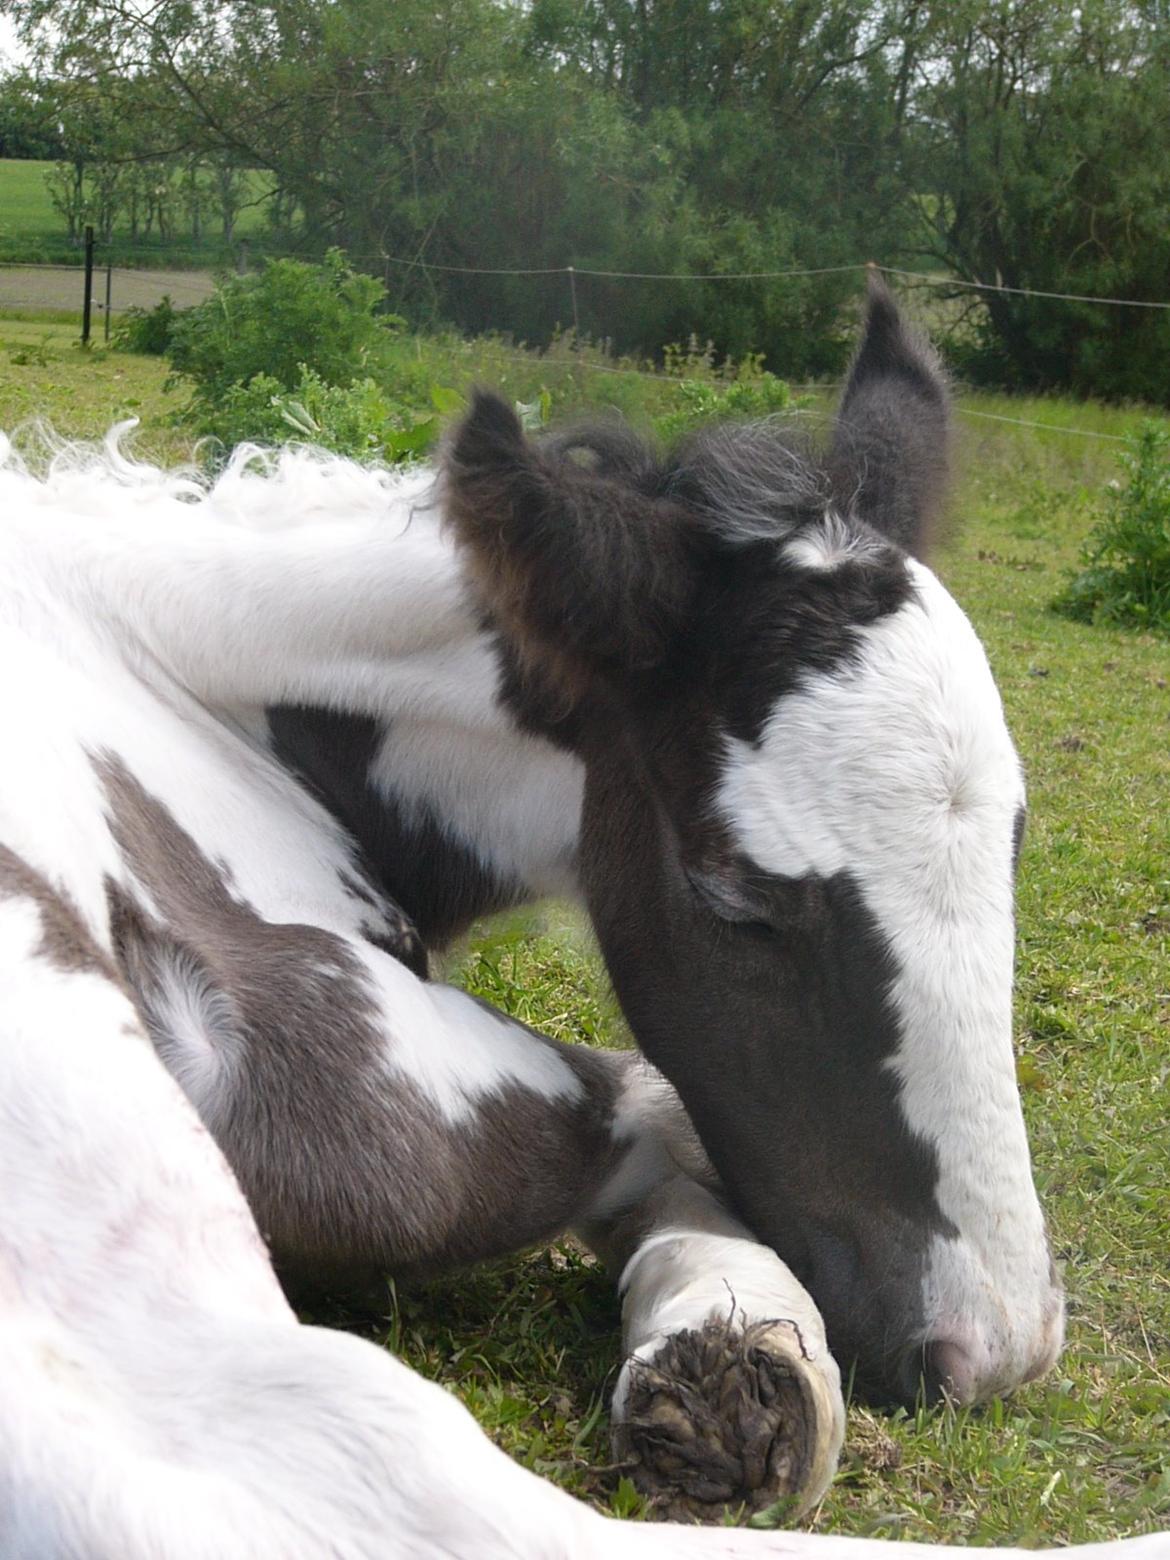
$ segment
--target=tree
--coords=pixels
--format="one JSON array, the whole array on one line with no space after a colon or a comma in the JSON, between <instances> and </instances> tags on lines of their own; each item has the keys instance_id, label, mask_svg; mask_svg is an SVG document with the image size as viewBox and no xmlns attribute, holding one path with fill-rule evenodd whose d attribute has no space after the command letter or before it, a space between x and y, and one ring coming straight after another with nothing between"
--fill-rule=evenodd
<instances>
[{"instance_id":1,"label":"tree","mask_svg":"<svg viewBox=\"0 0 1170 1560\"><path fill-rule=\"evenodd\" d=\"M99 93L87 87L73 84L44 88L41 99L57 123L59 147L57 161L45 181L52 204L65 221L71 243L80 243L83 226L93 223L102 241L108 241L124 195L126 170L126 126Z\"/></svg>"},{"instance_id":2,"label":"tree","mask_svg":"<svg viewBox=\"0 0 1170 1560\"><path fill-rule=\"evenodd\" d=\"M974 3L934 7L932 30L920 63L915 126L904 157L908 180L929 197L918 202L933 253L960 278L1019 289L1165 302L1170 263L1170 41L1159 7L1090 0L1075 8L1037 0ZM970 368L1007 383L1035 387L1063 385L1088 393L1170 400L1170 313L992 292L985 296L986 318Z\"/></svg>"},{"instance_id":3,"label":"tree","mask_svg":"<svg viewBox=\"0 0 1170 1560\"><path fill-rule=\"evenodd\" d=\"M55 117L52 104L38 88L32 77L27 72L17 72L0 81L0 158L49 160L59 158L63 151L60 128Z\"/></svg>"},{"instance_id":4,"label":"tree","mask_svg":"<svg viewBox=\"0 0 1170 1560\"><path fill-rule=\"evenodd\" d=\"M108 0L0 0L52 78L97 96L133 134L132 156L218 166L225 234L231 231L228 170L266 169L281 243L313 255L336 243L386 283L393 304L418 319L504 329L536 341L571 321L624 347L652 350L694 332L734 356L757 351L788 375L831 371L841 353L840 309L857 287L858 261L933 258L958 278L1019 289L1162 300L1170 262L1170 29L1160 0L831 0L531 0L526 6L463 0L439 8L414 0L192 0L146 8ZM1170 398L1168 315L988 292L974 343L961 344L963 367L1008 382ZM725 284L669 277L789 270L823 273ZM571 299L564 266L666 276L646 282L579 276Z\"/></svg>"}]
</instances>

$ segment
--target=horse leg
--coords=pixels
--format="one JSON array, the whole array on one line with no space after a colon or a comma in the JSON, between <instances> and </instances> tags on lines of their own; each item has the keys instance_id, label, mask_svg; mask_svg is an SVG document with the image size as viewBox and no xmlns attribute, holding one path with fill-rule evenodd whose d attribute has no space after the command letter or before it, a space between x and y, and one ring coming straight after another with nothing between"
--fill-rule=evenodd
<instances>
[{"instance_id":1,"label":"horse leg","mask_svg":"<svg viewBox=\"0 0 1170 1560\"><path fill-rule=\"evenodd\" d=\"M617 1423L663 1501L746 1501L763 1506L789 1494L801 1508L823 1493L839 1448L842 1413L838 1380L815 1309L781 1262L726 1212L716 1193L685 1172L687 1126L676 1098L638 1057L557 1044L451 987L423 982L386 954L340 941L297 943L304 951L290 964L281 928L235 930L248 943L246 979L217 952L218 972L234 981L232 1003L204 990L196 956L125 905L116 919L118 947L165 1059L181 1080L197 1080L196 1104L227 1156L279 1265L300 1274L435 1271L512 1251L580 1224L625 1273L627 1364L617 1400ZM666 1434L663 1371L676 1377L675 1429L690 1416L695 1437L714 1441L706 1463L649 1451ZM175 1012L202 1031L197 1048L219 1049L222 1063L186 1055ZM292 986L307 966L313 983Z\"/></svg>"},{"instance_id":2,"label":"horse leg","mask_svg":"<svg viewBox=\"0 0 1170 1560\"><path fill-rule=\"evenodd\" d=\"M0 845L0 1555L16 1560L326 1560L330 1557L547 1556L551 1560L598 1560L605 1555L677 1553L667 1540L614 1539L614 1526L496 1450L452 1396L358 1337L299 1324L280 1291L254 1220L218 1148L152 1049L138 1011L108 956L46 879ZM694 1552L729 1556L738 1548L712 1533Z\"/></svg>"},{"instance_id":3,"label":"horse leg","mask_svg":"<svg viewBox=\"0 0 1170 1560\"><path fill-rule=\"evenodd\" d=\"M812 1299L773 1250L759 1243L727 1207L680 1101L666 1080L639 1057L623 1056L625 1079L615 1112L614 1133L632 1144L628 1158L606 1182L580 1232L619 1275L625 1358L611 1408L615 1453L633 1465L634 1480L667 1513L690 1517L713 1501L758 1509L783 1501L794 1518L821 1499L834 1473L845 1429L839 1370L827 1347L821 1318Z\"/></svg>"}]
</instances>

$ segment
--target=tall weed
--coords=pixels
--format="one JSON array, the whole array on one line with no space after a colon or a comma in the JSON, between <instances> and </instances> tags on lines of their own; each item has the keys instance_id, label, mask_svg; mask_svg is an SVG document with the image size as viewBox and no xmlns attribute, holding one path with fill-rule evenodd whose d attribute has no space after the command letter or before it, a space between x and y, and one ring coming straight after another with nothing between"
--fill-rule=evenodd
<instances>
[{"instance_id":1,"label":"tall weed","mask_svg":"<svg viewBox=\"0 0 1170 1560\"><path fill-rule=\"evenodd\" d=\"M395 462L421 457L429 451L439 436L441 415L460 410L463 398L437 387L431 391L431 404L426 410L396 397L369 377L343 385L328 385L316 371L302 365L301 377L290 390L271 374L255 374L246 384L229 386L214 404L205 404L199 415L199 430L229 449L242 442L278 444L297 439L351 457Z\"/></svg>"},{"instance_id":2,"label":"tall weed","mask_svg":"<svg viewBox=\"0 0 1170 1560\"><path fill-rule=\"evenodd\" d=\"M1082 557L1083 569L1072 577L1052 605L1061 614L1079 621L1115 623L1170 632L1170 432L1158 424L1147 421L1131 439L1122 463L1127 479L1109 489L1106 513L1087 538Z\"/></svg>"}]
</instances>

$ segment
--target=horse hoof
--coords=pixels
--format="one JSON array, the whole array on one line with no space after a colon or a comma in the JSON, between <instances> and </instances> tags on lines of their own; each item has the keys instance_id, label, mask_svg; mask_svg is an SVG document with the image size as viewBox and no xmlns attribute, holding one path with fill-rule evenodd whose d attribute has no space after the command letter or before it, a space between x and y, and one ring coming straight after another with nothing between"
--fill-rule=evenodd
<instances>
[{"instance_id":1,"label":"horse hoof","mask_svg":"<svg viewBox=\"0 0 1170 1560\"><path fill-rule=\"evenodd\" d=\"M656 1514L675 1520L716 1519L724 1506L744 1507L754 1512L777 1506L777 1519L797 1520L824 1495L835 1470L843 1436L844 1416L837 1366L827 1351L811 1358L796 1323L777 1319L741 1326L713 1317L698 1328L672 1333L650 1356L627 1359L614 1399L614 1448L639 1490L650 1498Z\"/></svg>"}]
</instances>

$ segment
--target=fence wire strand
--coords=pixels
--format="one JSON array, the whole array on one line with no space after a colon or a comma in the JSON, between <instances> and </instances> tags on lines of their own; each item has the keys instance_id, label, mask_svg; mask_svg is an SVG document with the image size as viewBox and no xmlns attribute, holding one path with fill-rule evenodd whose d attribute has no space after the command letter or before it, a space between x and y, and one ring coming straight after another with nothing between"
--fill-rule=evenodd
<instances>
[{"instance_id":1,"label":"fence wire strand","mask_svg":"<svg viewBox=\"0 0 1170 1560\"><path fill-rule=\"evenodd\" d=\"M1170 310L1170 301L1161 301L1130 299L1092 295L1085 295L1010 286L997 283L986 283L938 276L930 273L922 273L886 266L876 266L883 274L910 279L932 286L974 290L1074 302L1081 302L1112 306Z\"/></svg>"},{"instance_id":2,"label":"fence wire strand","mask_svg":"<svg viewBox=\"0 0 1170 1560\"><path fill-rule=\"evenodd\" d=\"M615 280L699 283L783 280L872 271L931 287L996 293L1107 306L1170 310L1170 301L1121 298L1029 288L964 279L869 262L853 262L830 266L732 272L653 272L613 270L571 265L556 267L524 268L461 266L386 254L350 255L355 261L456 275L504 276L517 278L580 277ZM82 267L59 263L0 261L0 269L75 271ZM140 275L145 269L114 264L114 271L122 275ZM196 284L183 282L176 284L190 288ZM98 268L105 271L108 262L102 262Z\"/></svg>"},{"instance_id":3,"label":"fence wire strand","mask_svg":"<svg viewBox=\"0 0 1170 1560\"><path fill-rule=\"evenodd\" d=\"M1126 436L1011 417L1005 415L978 411L970 408L958 407L959 412L963 416L1010 424L1030 429L1062 433L1115 442L1126 443Z\"/></svg>"},{"instance_id":4,"label":"fence wire strand","mask_svg":"<svg viewBox=\"0 0 1170 1560\"><path fill-rule=\"evenodd\" d=\"M857 262L830 266L759 271L695 273L632 272L575 266L528 268L459 266L381 254L350 256L355 261L456 275L516 277L520 278L579 277L623 281L683 282L691 283L769 281L873 271L916 284L947 289L963 289L1111 306L1170 310L1170 301L1127 299L1013 287L998 283L984 283L867 262ZM187 276L105 262L95 267L95 279L107 271L120 280L139 280L145 275L164 278L163 291L208 297L211 285ZM1126 443L1125 436L959 407L961 416L1025 428L1118 443ZM653 380L668 384L680 382L680 377L656 371L603 364L580 357L565 360L547 359L549 365L613 376ZM0 271L46 271L76 275L84 266L75 263L0 261ZM5 307L38 308L44 300L19 297L0 300ZM514 354L501 354L496 359L531 367L535 359ZM789 408L789 415L811 415L807 408ZM819 388L792 387L797 395Z\"/></svg>"},{"instance_id":5,"label":"fence wire strand","mask_svg":"<svg viewBox=\"0 0 1170 1560\"><path fill-rule=\"evenodd\" d=\"M353 257L413 269L428 270L446 274L548 277L557 275L618 280L685 282L763 281L862 272L870 270L935 287L964 289L1093 304L1170 310L1170 301L1127 299L1010 286L1006 284L971 281L869 262L854 262L831 266L736 272L648 272L609 270L578 266L527 269L461 266L383 254Z\"/></svg>"}]
</instances>

